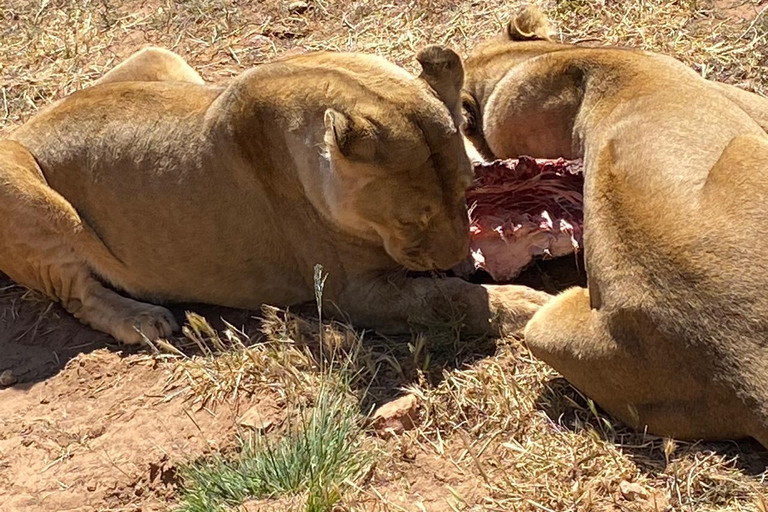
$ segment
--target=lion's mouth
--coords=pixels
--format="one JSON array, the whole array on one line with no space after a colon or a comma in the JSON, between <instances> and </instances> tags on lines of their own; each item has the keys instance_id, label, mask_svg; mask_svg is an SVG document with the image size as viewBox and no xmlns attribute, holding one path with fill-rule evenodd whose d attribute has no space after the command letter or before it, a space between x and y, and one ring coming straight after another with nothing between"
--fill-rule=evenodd
<instances>
[{"instance_id":1,"label":"lion's mouth","mask_svg":"<svg viewBox=\"0 0 768 512\"><path fill-rule=\"evenodd\" d=\"M526 157L475 165L475 184L467 191L467 200L470 210L471 257L453 270L457 274L466 278L480 268L488 273L495 282L507 282L513 280L536 258L555 258L576 252L582 247L583 203L583 174L581 161L553 160L539 160Z\"/></svg>"}]
</instances>

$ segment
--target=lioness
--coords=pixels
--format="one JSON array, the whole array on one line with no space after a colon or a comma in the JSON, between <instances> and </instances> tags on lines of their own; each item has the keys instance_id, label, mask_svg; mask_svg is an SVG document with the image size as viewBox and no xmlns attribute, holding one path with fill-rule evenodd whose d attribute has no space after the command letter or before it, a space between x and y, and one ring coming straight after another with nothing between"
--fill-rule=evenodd
<instances>
[{"instance_id":1,"label":"lioness","mask_svg":"<svg viewBox=\"0 0 768 512\"><path fill-rule=\"evenodd\" d=\"M501 325L519 329L549 296L523 287L481 287L457 279L407 278L402 269L425 271L451 268L468 254L468 224L464 193L473 178L459 129L463 68L456 53L435 45L417 54L423 71L418 78L376 56L317 52L260 65L221 86L207 85L178 55L156 48L137 53L94 84L41 111L0 143L0 269L21 284L46 293L83 322L128 344L170 335L178 326L168 309L136 300L208 303L254 309L265 303L284 306L314 300L314 266L320 263L329 277L323 295L328 313L341 312L358 325L394 331L409 330L409 324L448 319L453 313L471 333L496 332Z\"/></svg>"},{"instance_id":2,"label":"lioness","mask_svg":"<svg viewBox=\"0 0 768 512\"><path fill-rule=\"evenodd\" d=\"M768 237L768 142L757 96L707 81L675 59L638 50L567 46L548 41L546 19L530 8L512 21L504 37L477 46L466 63L464 106L468 113L467 132L483 152L494 157L537 156L585 159L584 236L588 289L570 288L539 310L525 328L525 341L534 354L550 364L606 410L633 427L660 435L691 439L754 437L768 448L768 254L761 248Z\"/></svg>"}]
</instances>

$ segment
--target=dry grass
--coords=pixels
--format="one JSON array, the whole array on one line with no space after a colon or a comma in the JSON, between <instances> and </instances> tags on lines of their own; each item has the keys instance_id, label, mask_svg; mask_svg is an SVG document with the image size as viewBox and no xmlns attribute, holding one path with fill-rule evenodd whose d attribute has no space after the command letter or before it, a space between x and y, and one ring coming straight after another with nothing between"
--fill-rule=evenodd
<instances>
[{"instance_id":1,"label":"dry grass","mask_svg":"<svg viewBox=\"0 0 768 512\"><path fill-rule=\"evenodd\" d=\"M266 305L262 310L262 332L255 338L230 325L223 333L216 332L205 319L194 313L188 313L184 329L185 338L173 345L162 341L153 344L158 351L178 356L168 380L168 391L184 395L203 406L214 406L222 400L237 400L240 394L253 395L272 393L279 403L299 404L311 400L315 392L327 379L329 370L335 370L335 366L342 365L347 373L353 376L352 385L370 378L371 374L365 370L375 366L362 354L362 338L349 327L341 324L326 324L321 335L318 325L298 316L289 314ZM184 354L192 349L198 354L190 357Z\"/></svg>"},{"instance_id":2,"label":"dry grass","mask_svg":"<svg viewBox=\"0 0 768 512\"><path fill-rule=\"evenodd\" d=\"M463 365L445 365L441 374L424 374L416 364L405 375L386 371L393 341L372 337L366 341L342 324L323 324L322 333L317 322L266 307L261 338L248 340L232 330L222 336L216 333L199 317L192 316L188 329L187 346L203 344L202 355L178 357L169 367L170 392L184 391L190 399L212 404L218 400L232 400L239 392L273 397L285 411L313 405L318 391L335 375L345 381L345 392L358 401L361 418L373 403L380 403L398 383L411 382L401 390L419 397L420 409L416 428L390 440L376 439L372 431L363 445L376 454L377 468L363 481L349 483L355 488L343 496L337 510L361 511L543 511L669 510L682 511L764 511L768 488L767 455L751 443L690 444L631 432L602 413L515 340L499 341L494 355Z\"/></svg>"},{"instance_id":3,"label":"dry grass","mask_svg":"<svg viewBox=\"0 0 768 512\"><path fill-rule=\"evenodd\" d=\"M558 3L554 10L554 17L559 20L564 38L570 41L633 46L669 54L681 59L708 78L727 82L764 93L768 77L766 65L768 54L766 31L768 20L761 2L706 2L687 0L672 2L658 0L633 2L567 0ZM715 8L716 4L736 5L745 15L756 16L750 23L739 23L733 12L723 12Z\"/></svg>"},{"instance_id":4,"label":"dry grass","mask_svg":"<svg viewBox=\"0 0 768 512\"><path fill-rule=\"evenodd\" d=\"M447 0L379 0L361 1L317 0L308 2L308 8L289 11L290 2L273 0L15 0L5 4L0 25L0 102L0 129L16 126L42 105L88 84L116 62L146 44L159 44L181 53L207 80L218 81L286 52L321 49L364 51L382 55L410 69L415 69L414 52L426 43L445 43L466 54L476 41L498 33L517 2L498 0L469 1ZM754 0L733 0L744 13L761 12L754 22L740 22L715 10L713 1L680 0L676 1L565 0L540 2L559 27L564 38L595 44L627 44L674 54L706 75L764 92L768 16Z\"/></svg>"},{"instance_id":5,"label":"dry grass","mask_svg":"<svg viewBox=\"0 0 768 512\"><path fill-rule=\"evenodd\" d=\"M217 334L200 318L191 316L185 341L155 347L170 356L168 393L182 393L206 407L247 394L274 396L277 404L310 403L330 361L343 354L355 378L353 386L362 411L406 388L421 398L418 428L392 440L370 440L381 452L376 470L339 504L340 510L381 511L551 511L585 510L768 511L765 454L749 443L687 444L633 434L604 415L512 340L498 345L436 334L405 341L360 336L345 326L319 324L267 308L262 333L251 338L234 327ZM89 83L121 59L146 44L158 44L179 52L208 80L221 81L253 65L290 52L318 49L353 50L381 54L413 71L415 50L427 43L446 43L465 54L479 40L498 33L516 3L499 0L370 0L366 1L314 0L306 8L290 11L286 0L12 0L1 5L0 34L0 132L12 129L42 106ZM768 15L762 2L717 1L717 5L738 4L738 10L722 12L713 1L611 0L540 1L566 40L639 46L672 54L707 76L766 93ZM628 492L630 482L640 486L641 498ZM752 17L745 22L737 19L740 12Z\"/></svg>"},{"instance_id":6,"label":"dry grass","mask_svg":"<svg viewBox=\"0 0 768 512\"><path fill-rule=\"evenodd\" d=\"M459 458L471 459L472 446L482 456L477 460L467 460L466 465L484 482L484 501L490 510L577 510L632 509L655 510L652 501L644 503L625 498L620 491L621 482L639 482L661 511L668 504L678 510L754 510L760 494L768 489L743 474L724 446L695 446L631 433L597 410L595 405L572 389L549 368L533 358L524 348L513 342L500 347L496 355L468 368L446 373L444 381L433 387L416 387L413 391L423 397L425 405L424 421L418 435L429 440L433 450L450 454L452 444L464 449ZM765 472L758 479L766 480Z\"/></svg>"}]
</instances>

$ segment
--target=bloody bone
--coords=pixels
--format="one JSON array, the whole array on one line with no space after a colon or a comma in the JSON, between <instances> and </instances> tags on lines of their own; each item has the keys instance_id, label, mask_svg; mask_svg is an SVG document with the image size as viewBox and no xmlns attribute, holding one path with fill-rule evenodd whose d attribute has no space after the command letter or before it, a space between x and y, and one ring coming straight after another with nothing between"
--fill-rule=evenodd
<instances>
[{"instance_id":1,"label":"bloody bone","mask_svg":"<svg viewBox=\"0 0 768 512\"><path fill-rule=\"evenodd\" d=\"M583 178L581 162L563 160L539 160L521 156L519 159L499 160L489 163L480 163L475 166L476 181L466 194L470 210L471 258L455 269L457 274L466 276L478 269L484 269L496 282L511 281L537 257L552 258L572 253L582 248L583 198Z\"/></svg>"}]
</instances>

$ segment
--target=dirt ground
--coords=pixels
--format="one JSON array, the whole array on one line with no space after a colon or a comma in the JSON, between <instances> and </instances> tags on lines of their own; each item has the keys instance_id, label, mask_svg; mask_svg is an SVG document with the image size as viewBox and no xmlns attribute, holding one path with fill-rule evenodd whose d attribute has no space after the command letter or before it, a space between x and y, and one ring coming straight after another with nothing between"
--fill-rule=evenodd
<instances>
[{"instance_id":1,"label":"dirt ground","mask_svg":"<svg viewBox=\"0 0 768 512\"><path fill-rule=\"evenodd\" d=\"M339 510L439 512L462 511L671 510L768 512L768 453L749 441L703 445L679 443L633 434L607 423L587 402L510 339L480 346L455 344L443 354L437 348L428 371L418 370L424 361L399 345L374 349L372 354L392 367L380 374L374 391L383 397L407 388L421 395L420 426L415 432L376 444L385 455L352 501ZM179 381L179 356L122 346L80 324L55 304L0 277L0 372L11 370L14 382L0 389L0 511L16 512L169 510L177 500L178 464L233 445L240 416L251 407L263 409L277 422L284 413L281 391L267 381L254 392L231 393L214 404L202 402ZM89 83L116 62L147 44L160 44L181 53L207 80L220 81L248 67L286 53L322 48L362 50L381 54L412 70L414 50L428 42L447 43L465 53L476 41L496 33L516 1L369 1L179 0L6 0L0 3L0 132L8 132L43 105ZM674 54L705 75L758 91L766 91L766 1L726 0L710 2L567 0L542 3L568 40L631 44ZM520 281L551 291L584 281L571 262L559 261L530 270ZM261 327L255 313L194 305L174 308L179 320L191 308L222 328L221 317L251 335ZM275 505L260 503L261 510L276 510ZM643 493L630 493L631 485L641 486Z\"/></svg>"},{"instance_id":2,"label":"dirt ground","mask_svg":"<svg viewBox=\"0 0 768 512\"><path fill-rule=\"evenodd\" d=\"M0 392L0 511L30 511L166 510L166 497L171 496L177 479L172 461L191 460L203 453L231 444L239 414L265 397L254 396L221 404L213 410L190 404L188 395L180 396L169 389L169 367L160 358L148 354L146 349L121 347L107 336L81 325L58 306L14 285L2 275L0 289L0 339L2 343L0 369L12 371L17 383ZM229 319L234 322L249 318L245 312L235 312ZM202 312L216 314L216 308L201 308Z\"/></svg>"},{"instance_id":3,"label":"dirt ground","mask_svg":"<svg viewBox=\"0 0 768 512\"><path fill-rule=\"evenodd\" d=\"M19 286L0 273L0 372L11 370L15 384L0 390L0 498L1 510L35 512L121 510L166 511L174 500L178 482L175 463L231 447L242 428L238 420L251 407L261 411L263 421L278 421L284 412L277 407L275 394L248 394L210 406L194 402L194 395L179 389L174 374L174 363L144 348L120 346L108 336L82 325L58 305ZM408 460L404 468L393 462L373 484L391 506L406 506L415 498L430 510L442 510L450 487L461 491L467 500L477 493L478 483L454 464L415 445L403 447L398 439L387 445ZM584 281L574 262L563 259L539 264L521 276L521 281L538 288L552 290ZM171 308L180 321L189 308L211 320L214 327L223 328L222 319L256 336L261 322L254 312L201 305L182 305ZM406 378L389 384L406 385L410 379ZM376 502L365 510L378 510Z\"/></svg>"}]
</instances>

